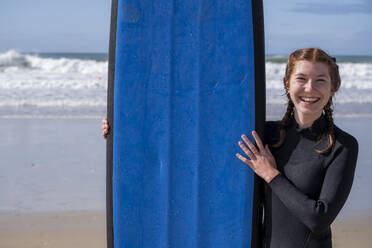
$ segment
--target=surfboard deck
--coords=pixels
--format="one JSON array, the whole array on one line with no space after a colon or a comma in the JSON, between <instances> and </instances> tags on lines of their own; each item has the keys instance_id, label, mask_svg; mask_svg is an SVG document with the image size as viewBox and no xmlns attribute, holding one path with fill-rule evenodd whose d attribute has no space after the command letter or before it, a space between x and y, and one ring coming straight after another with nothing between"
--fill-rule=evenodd
<instances>
[{"instance_id":1,"label":"surfboard deck","mask_svg":"<svg viewBox=\"0 0 372 248\"><path fill-rule=\"evenodd\" d=\"M207 1L193 0L185 1L113 0L112 4L109 61L107 117L111 127L107 142L107 244L108 248L129 247L262 247L261 224L262 183L247 166L235 157L235 153L240 151L237 143L243 133L249 135L254 128L262 138L265 118L265 88L263 18L262 1Z\"/></svg>"}]
</instances>

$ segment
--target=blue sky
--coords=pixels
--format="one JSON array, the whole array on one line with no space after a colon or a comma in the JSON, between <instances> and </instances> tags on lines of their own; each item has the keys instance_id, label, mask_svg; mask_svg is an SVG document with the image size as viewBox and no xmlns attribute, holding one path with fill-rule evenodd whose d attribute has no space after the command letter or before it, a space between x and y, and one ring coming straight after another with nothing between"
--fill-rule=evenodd
<instances>
[{"instance_id":1,"label":"blue sky","mask_svg":"<svg viewBox=\"0 0 372 248\"><path fill-rule=\"evenodd\" d=\"M0 53L12 49L28 52L108 52L108 45L110 16L111 0L66 0L62 1L50 0L0 0ZM320 47L335 55L372 55L372 0L329 0L325 1L317 0L264 0L265 22L266 52L270 54L281 54L286 55L294 49L302 47Z\"/></svg>"}]
</instances>

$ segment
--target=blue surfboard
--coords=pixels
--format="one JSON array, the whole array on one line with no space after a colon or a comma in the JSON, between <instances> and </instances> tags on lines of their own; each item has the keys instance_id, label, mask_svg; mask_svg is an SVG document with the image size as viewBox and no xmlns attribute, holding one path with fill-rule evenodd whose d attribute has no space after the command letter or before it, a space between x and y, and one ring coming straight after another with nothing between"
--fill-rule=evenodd
<instances>
[{"instance_id":1,"label":"blue surfboard","mask_svg":"<svg viewBox=\"0 0 372 248\"><path fill-rule=\"evenodd\" d=\"M263 19L262 0L234 0L230 1L210 0L113 0L112 4L109 61L107 117L111 126L107 141L107 246L111 248L134 247L214 247L262 247L262 183L247 166L234 156L241 151L237 143L243 133L249 135L254 128L262 138L265 118L265 76Z\"/></svg>"}]
</instances>

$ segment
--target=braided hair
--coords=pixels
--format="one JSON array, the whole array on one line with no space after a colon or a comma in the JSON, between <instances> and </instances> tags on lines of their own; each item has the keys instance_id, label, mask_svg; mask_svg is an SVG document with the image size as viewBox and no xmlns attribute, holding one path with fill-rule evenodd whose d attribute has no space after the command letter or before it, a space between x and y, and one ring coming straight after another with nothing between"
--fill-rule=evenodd
<instances>
[{"instance_id":1,"label":"braided hair","mask_svg":"<svg viewBox=\"0 0 372 248\"><path fill-rule=\"evenodd\" d=\"M338 66L335 58L330 56L325 52L318 48L306 48L302 49L299 49L293 52L289 57L287 63L285 74L283 81L287 94L286 94L288 99L286 112L283 117L279 124L280 128L280 134L279 141L275 143L270 145L270 146L275 148L279 147L284 143L287 133L288 126L289 126L291 117L294 113L294 105L287 90L288 88L287 84L294 69L297 61L304 60L315 62L320 62L326 64L328 67L331 80L331 89L334 93L340 88L341 82ZM328 140L328 145L325 149L321 150L315 150L319 153L325 153L331 149L334 145L334 133L333 110L332 97L331 95L328 102L323 109L327 123L326 136Z\"/></svg>"}]
</instances>

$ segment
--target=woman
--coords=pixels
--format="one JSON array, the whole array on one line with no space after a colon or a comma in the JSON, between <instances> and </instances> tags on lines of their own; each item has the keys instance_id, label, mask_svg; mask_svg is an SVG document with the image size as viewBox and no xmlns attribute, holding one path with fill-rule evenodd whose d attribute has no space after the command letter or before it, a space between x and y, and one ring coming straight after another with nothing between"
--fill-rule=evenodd
<instances>
[{"instance_id":1,"label":"woman","mask_svg":"<svg viewBox=\"0 0 372 248\"><path fill-rule=\"evenodd\" d=\"M320 49L313 48L295 50L289 57L284 80L284 84L288 99L287 111L282 120L278 122L267 122L265 129L265 140L269 145L264 146L260 138L255 131L252 132L257 148L243 133L242 138L246 144L240 141L239 145L248 158L244 157L237 152L236 156L246 164L258 175L266 181L265 189L265 246L272 248L294 248L305 247L309 248L332 247L331 232L330 226L344 204L349 194L353 180L358 150L358 144L355 138L334 125L332 114L332 97L340 86L340 76L335 60ZM109 128L106 118L103 122L103 135L106 139Z\"/></svg>"},{"instance_id":2,"label":"woman","mask_svg":"<svg viewBox=\"0 0 372 248\"><path fill-rule=\"evenodd\" d=\"M288 99L287 110L281 122L267 122L265 129L265 140L271 145L271 152L268 145L264 147L256 132L252 131L257 147L243 134L242 138L249 148L239 141L239 145L250 160L237 153L236 156L266 181L265 212L265 226L266 246L273 248L280 247L291 248L306 247L310 248L327 247L332 247L331 232L330 226L343 206L348 196L352 185L358 152L358 144L355 138L334 125L332 113L332 97L340 86L340 78L338 68L335 60L320 49L311 48L295 50L289 57L284 80L284 84Z\"/></svg>"}]
</instances>

